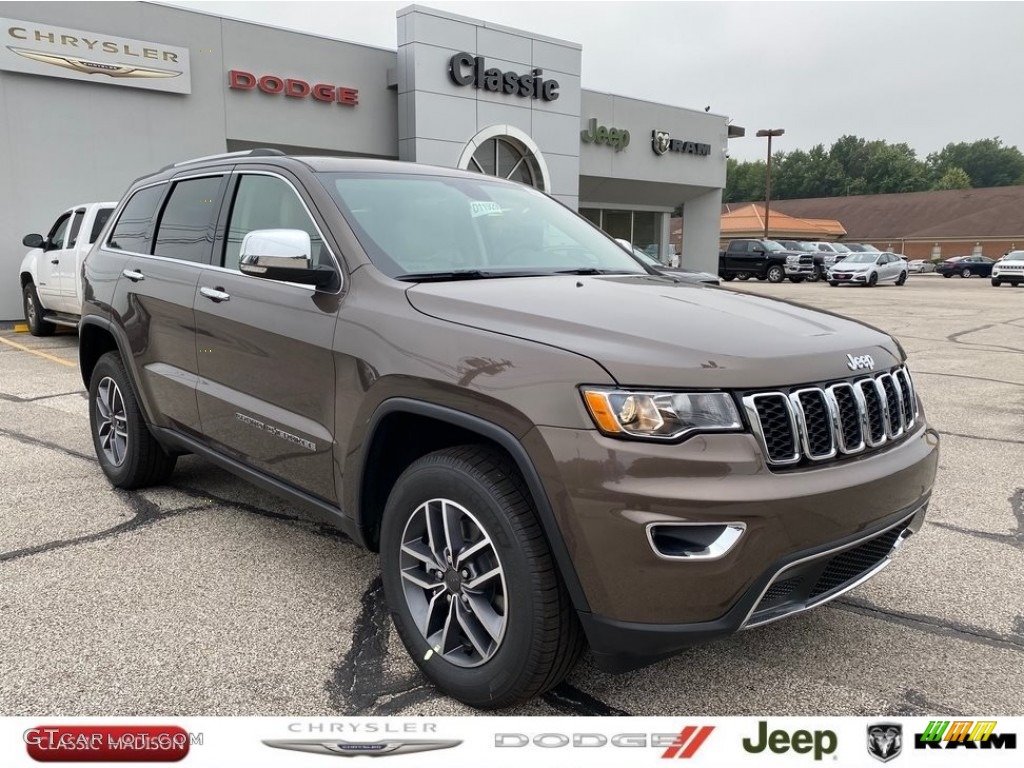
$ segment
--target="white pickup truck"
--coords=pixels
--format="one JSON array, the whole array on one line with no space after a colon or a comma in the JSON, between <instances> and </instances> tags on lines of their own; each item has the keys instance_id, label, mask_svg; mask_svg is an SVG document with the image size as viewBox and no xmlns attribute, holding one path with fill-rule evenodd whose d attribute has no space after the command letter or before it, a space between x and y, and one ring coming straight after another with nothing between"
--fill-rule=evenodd
<instances>
[{"instance_id":1,"label":"white pickup truck","mask_svg":"<svg viewBox=\"0 0 1024 768\"><path fill-rule=\"evenodd\" d=\"M29 331L36 336L46 336L53 333L57 325L77 326L81 314L82 298L81 270L83 260L100 234L117 203L113 201L78 205L62 213L50 229L48 235L30 234L23 237L23 245L32 249L23 259L20 270L24 312Z\"/></svg>"}]
</instances>

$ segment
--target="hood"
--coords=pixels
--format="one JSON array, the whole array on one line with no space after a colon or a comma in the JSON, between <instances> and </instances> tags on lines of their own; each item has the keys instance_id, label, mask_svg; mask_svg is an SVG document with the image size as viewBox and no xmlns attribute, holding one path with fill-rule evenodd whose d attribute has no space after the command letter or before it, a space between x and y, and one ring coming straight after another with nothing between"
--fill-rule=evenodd
<instances>
[{"instance_id":1,"label":"hood","mask_svg":"<svg viewBox=\"0 0 1024 768\"><path fill-rule=\"evenodd\" d=\"M655 276L550 276L415 284L407 290L408 300L416 310L439 319L564 349L590 358L604 367L619 384L646 387L759 388L816 382L851 377L847 355L872 355L877 371L895 365L903 359L895 341L885 333L843 317L775 299L706 286L694 286Z\"/></svg>"},{"instance_id":2,"label":"hood","mask_svg":"<svg viewBox=\"0 0 1024 768\"><path fill-rule=\"evenodd\" d=\"M833 271L846 272L860 272L867 271L877 266L874 262L866 263L851 263L844 260L842 261L837 261L833 266Z\"/></svg>"}]
</instances>

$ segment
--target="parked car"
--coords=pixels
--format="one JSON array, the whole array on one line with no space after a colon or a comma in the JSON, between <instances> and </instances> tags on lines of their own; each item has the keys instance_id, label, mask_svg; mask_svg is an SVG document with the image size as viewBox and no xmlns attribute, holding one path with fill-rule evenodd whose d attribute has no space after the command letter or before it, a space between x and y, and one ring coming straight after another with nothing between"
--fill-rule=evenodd
<instances>
[{"instance_id":1,"label":"parked car","mask_svg":"<svg viewBox=\"0 0 1024 768\"><path fill-rule=\"evenodd\" d=\"M935 265L933 262L926 260L916 259L907 261L908 267L908 272L913 273L927 273L935 271Z\"/></svg>"},{"instance_id":2,"label":"parked car","mask_svg":"<svg viewBox=\"0 0 1024 768\"><path fill-rule=\"evenodd\" d=\"M947 278L957 275L963 278L968 278L975 275L985 277L991 276L994 260L983 256L967 256L953 257L939 263L936 267L936 272Z\"/></svg>"},{"instance_id":3,"label":"parked car","mask_svg":"<svg viewBox=\"0 0 1024 768\"><path fill-rule=\"evenodd\" d=\"M893 282L897 285L904 285L909 272L907 263L896 254L888 252L863 252L848 254L842 261L835 264L828 273L828 280L831 286L835 287L843 283L862 285L871 287L883 282Z\"/></svg>"},{"instance_id":4,"label":"parked car","mask_svg":"<svg viewBox=\"0 0 1024 768\"><path fill-rule=\"evenodd\" d=\"M879 249L872 245L859 243L842 243L850 252L870 252L877 253L881 252Z\"/></svg>"},{"instance_id":5,"label":"parked car","mask_svg":"<svg viewBox=\"0 0 1024 768\"><path fill-rule=\"evenodd\" d=\"M848 254L853 252L850 248L841 243L829 242L816 242L808 243L820 252L815 261L822 275L835 263L843 259Z\"/></svg>"},{"instance_id":6,"label":"parked car","mask_svg":"<svg viewBox=\"0 0 1024 768\"><path fill-rule=\"evenodd\" d=\"M1006 282L1015 287L1024 283L1024 250L1016 250L1007 253L993 265L991 273L991 284L997 287Z\"/></svg>"},{"instance_id":7,"label":"parked car","mask_svg":"<svg viewBox=\"0 0 1024 768\"><path fill-rule=\"evenodd\" d=\"M826 254L820 250L812 243L804 241L788 240L776 240L780 245L789 250L798 253L806 253L811 254L815 268L806 278L808 282L816 282L823 277L826 269L825 262Z\"/></svg>"},{"instance_id":8,"label":"parked car","mask_svg":"<svg viewBox=\"0 0 1024 768\"><path fill-rule=\"evenodd\" d=\"M177 163L134 181L86 262L79 354L98 466L116 488L141 488L167 480L180 454L194 453L316 514L379 555L383 592L399 637L426 678L447 694L474 707L504 707L539 695L564 680L588 642L598 668L619 672L665 657L699 641L774 621L833 599L881 571L894 551L923 524L938 463L939 434L927 424L899 343L885 332L847 318L770 298L693 287L649 271L593 225L538 190L482 174L390 161L328 157L288 157L270 149ZM193 467L189 484L203 483Z\"/></svg>"},{"instance_id":9,"label":"parked car","mask_svg":"<svg viewBox=\"0 0 1024 768\"><path fill-rule=\"evenodd\" d=\"M58 325L74 327L79 323L82 302L81 269L83 260L116 206L115 202L81 204L68 209L57 218L45 237L39 234L28 234L22 240L23 245L31 249L22 260L19 271L25 320L31 334L37 336L50 336Z\"/></svg>"},{"instance_id":10,"label":"parked car","mask_svg":"<svg viewBox=\"0 0 1024 768\"><path fill-rule=\"evenodd\" d=\"M661 274L674 277L687 282L705 284L720 285L720 280L718 276L705 272L678 267L670 267L663 264L647 252L632 246L626 239L616 238L616 242L633 255L642 263Z\"/></svg>"},{"instance_id":11,"label":"parked car","mask_svg":"<svg viewBox=\"0 0 1024 768\"><path fill-rule=\"evenodd\" d=\"M787 250L776 241L757 239L736 239L729 242L726 248L719 253L719 275L728 282L734 279L746 280L752 277L774 283L783 282L787 277L793 282L800 282L814 275L813 258L811 254Z\"/></svg>"}]
</instances>

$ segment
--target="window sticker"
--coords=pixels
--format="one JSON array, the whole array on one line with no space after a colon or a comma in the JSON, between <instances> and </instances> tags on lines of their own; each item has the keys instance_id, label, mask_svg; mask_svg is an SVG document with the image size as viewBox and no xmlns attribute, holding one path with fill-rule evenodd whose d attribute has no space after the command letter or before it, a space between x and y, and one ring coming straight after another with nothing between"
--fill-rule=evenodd
<instances>
[{"instance_id":1,"label":"window sticker","mask_svg":"<svg viewBox=\"0 0 1024 768\"><path fill-rule=\"evenodd\" d=\"M503 212L501 205L492 201L470 201L471 215L474 219L481 216L500 216Z\"/></svg>"}]
</instances>

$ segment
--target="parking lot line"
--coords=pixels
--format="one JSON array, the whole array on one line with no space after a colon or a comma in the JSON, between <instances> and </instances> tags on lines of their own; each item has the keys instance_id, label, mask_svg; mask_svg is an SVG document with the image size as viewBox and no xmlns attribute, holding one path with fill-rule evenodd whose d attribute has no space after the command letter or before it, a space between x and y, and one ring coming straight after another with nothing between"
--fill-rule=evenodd
<instances>
[{"instance_id":1,"label":"parking lot line","mask_svg":"<svg viewBox=\"0 0 1024 768\"><path fill-rule=\"evenodd\" d=\"M41 351L35 350L15 342L0 337L0 342L14 348L37 356L68 367L77 367L77 362L74 362L62 359Z\"/></svg>"}]
</instances>

